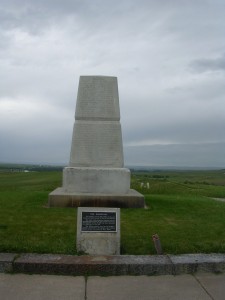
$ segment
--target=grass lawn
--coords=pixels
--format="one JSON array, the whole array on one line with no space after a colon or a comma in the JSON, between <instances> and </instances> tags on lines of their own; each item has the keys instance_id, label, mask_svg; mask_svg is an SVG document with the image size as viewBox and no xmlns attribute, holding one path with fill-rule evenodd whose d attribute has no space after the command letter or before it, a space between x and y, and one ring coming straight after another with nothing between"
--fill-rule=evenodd
<instances>
[{"instance_id":1,"label":"grass lawn","mask_svg":"<svg viewBox=\"0 0 225 300\"><path fill-rule=\"evenodd\" d=\"M164 253L176 254L181 253L225 253L225 202L216 201L210 198L225 198L225 171L188 171L135 172L132 176L132 187L144 193L148 209L121 209L121 254L156 254L151 236L156 233L159 235ZM0 252L18 252L53 253L76 254L76 209L62 208L46 208L47 200L49 192L61 185L62 172L0 172Z\"/></svg>"}]
</instances>

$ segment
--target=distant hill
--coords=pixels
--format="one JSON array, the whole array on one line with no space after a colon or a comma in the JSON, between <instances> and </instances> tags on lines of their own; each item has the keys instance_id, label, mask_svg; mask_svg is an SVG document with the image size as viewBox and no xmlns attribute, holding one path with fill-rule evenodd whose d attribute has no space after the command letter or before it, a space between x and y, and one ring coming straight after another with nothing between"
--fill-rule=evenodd
<instances>
[{"instance_id":1,"label":"distant hill","mask_svg":"<svg viewBox=\"0 0 225 300\"><path fill-rule=\"evenodd\" d=\"M124 150L125 164L128 166L135 166L135 168L140 166L144 166L147 168L159 168L166 169L170 168L193 169L221 169L225 168L225 143L206 143L202 144L179 144L163 145L129 146L124 146Z\"/></svg>"},{"instance_id":2,"label":"distant hill","mask_svg":"<svg viewBox=\"0 0 225 300\"><path fill-rule=\"evenodd\" d=\"M5 163L0 163L0 172L4 171L19 172L25 172L44 171L62 171L63 167L61 166L45 165L27 164L23 164Z\"/></svg>"}]
</instances>

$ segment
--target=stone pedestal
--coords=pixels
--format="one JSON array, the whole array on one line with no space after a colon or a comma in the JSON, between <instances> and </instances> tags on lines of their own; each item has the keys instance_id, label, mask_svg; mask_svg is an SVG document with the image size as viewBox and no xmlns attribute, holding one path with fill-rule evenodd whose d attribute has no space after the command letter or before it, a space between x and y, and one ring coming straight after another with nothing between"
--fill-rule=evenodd
<instances>
[{"instance_id":1,"label":"stone pedestal","mask_svg":"<svg viewBox=\"0 0 225 300\"><path fill-rule=\"evenodd\" d=\"M123 158L122 135L120 122L119 101L118 90L116 77L96 76L81 76L79 84L73 133L70 160L69 166L63 169L63 186L55 190L49 194L49 207L64 207L93 206L116 207L144 207L144 196L135 191L130 189L130 171L124 167Z\"/></svg>"},{"instance_id":2,"label":"stone pedestal","mask_svg":"<svg viewBox=\"0 0 225 300\"><path fill-rule=\"evenodd\" d=\"M102 168L72 167L68 167L63 169L63 187L66 192L91 193L110 194L127 194L129 190L130 186L130 171L125 168Z\"/></svg>"}]
</instances>

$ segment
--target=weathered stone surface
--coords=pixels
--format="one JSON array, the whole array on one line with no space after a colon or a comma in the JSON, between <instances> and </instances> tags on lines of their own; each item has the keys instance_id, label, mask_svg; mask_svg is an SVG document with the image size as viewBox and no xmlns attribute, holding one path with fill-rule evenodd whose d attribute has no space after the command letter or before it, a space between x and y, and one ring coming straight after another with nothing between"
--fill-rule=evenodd
<instances>
[{"instance_id":1,"label":"weathered stone surface","mask_svg":"<svg viewBox=\"0 0 225 300\"><path fill-rule=\"evenodd\" d=\"M81 76L80 78L77 101L76 107L75 120L71 149L70 161L69 166L74 167L109 167L119 168L123 167L123 157L122 138L120 120L119 103L119 99L117 81L117 77L97 76Z\"/></svg>"},{"instance_id":2,"label":"weathered stone surface","mask_svg":"<svg viewBox=\"0 0 225 300\"><path fill-rule=\"evenodd\" d=\"M14 272L41 274L51 274L74 275L78 276L83 275L149 275L155 275L172 274L172 265L167 256L131 256L127 255L121 256L122 255L106 256L83 256L61 255L53 255L23 254L14 262Z\"/></svg>"},{"instance_id":3,"label":"weathered stone surface","mask_svg":"<svg viewBox=\"0 0 225 300\"><path fill-rule=\"evenodd\" d=\"M48 203L50 207L91 207L89 206L96 207L109 207L132 208L143 208L145 205L144 196L134 190L130 189L127 194L107 194L81 193L67 192L62 188L58 188L49 194L49 201Z\"/></svg>"},{"instance_id":4,"label":"weathered stone surface","mask_svg":"<svg viewBox=\"0 0 225 300\"><path fill-rule=\"evenodd\" d=\"M0 254L1 262L11 263L10 270L6 269L2 270L2 272L14 272L40 274L50 274L73 275L105 275L109 276L116 275L170 275L194 273L218 273L222 272L225 273L225 254L196 254L172 255L147 255L133 256L135 255L93 256L56 255L48 254L24 254L20 255L14 254L6 254Z\"/></svg>"},{"instance_id":5,"label":"weathered stone surface","mask_svg":"<svg viewBox=\"0 0 225 300\"><path fill-rule=\"evenodd\" d=\"M16 254L10 253L0 253L0 273L7 272L11 272L12 270L12 265L14 260L16 256Z\"/></svg>"},{"instance_id":6,"label":"weathered stone surface","mask_svg":"<svg viewBox=\"0 0 225 300\"><path fill-rule=\"evenodd\" d=\"M225 254L185 254L181 255L169 255L169 257L174 267L174 274L191 273L202 272L200 271L207 272L224 272L225 270Z\"/></svg>"},{"instance_id":7,"label":"weathered stone surface","mask_svg":"<svg viewBox=\"0 0 225 300\"><path fill-rule=\"evenodd\" d=\"M123 194L127 194L129 190L130 186L130 171L125 168L75 168L68 167L63 169L63 187L66 192L87 193L91 193L110 194L114 195Z\"/></svg>"},{"instance_id":8,"label":"weathered stone surface","mask_svg":"<svg viewBox=\"0 0 225 300\"><path fill-rule=\"evenodd\" d=\"M73 133L71 152L69 167L97 167L118 168L122 168L124 163L123 162L123 154L122 143L121 126L119 121L75 121Z\"/></svg>"},{"instance_id":9,"label":"weathered stone surface","mask_svg":"<svg viewBox=\"0 0 225 300\"><path fill-rule=\"evenodd\" d=\"M75 116L76 120L95 120L93 119L102 120L112 120L119 121L120 117L119 103L118 86L116 77L106 76L81 76L79 84L77 101L76 108L76 112Z\"/></svg>"}]
</instances>

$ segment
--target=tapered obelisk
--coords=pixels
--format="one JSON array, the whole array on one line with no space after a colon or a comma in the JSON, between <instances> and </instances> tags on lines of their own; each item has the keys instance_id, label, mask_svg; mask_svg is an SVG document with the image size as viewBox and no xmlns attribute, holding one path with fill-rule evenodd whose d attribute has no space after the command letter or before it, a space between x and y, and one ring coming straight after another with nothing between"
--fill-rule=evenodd
<instances>
[{"instance_id":1,"label":"tapered obelisk","mask_svg":"<svg viewBox=\"0 0 225 300\"><path fill-rule=\"evenodd\" d=\"M144 197L136 191L130 189L130 170L124 167L122 137L120 119L119 101L117 79L116 77L98 76L81 76L79 84L73 133L69 166L64 168L63 173L63 186L55 190L49 194L49 206L70 207L86 206L103 207L144 207Z\"/></svg>"}]
</instances>

